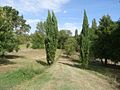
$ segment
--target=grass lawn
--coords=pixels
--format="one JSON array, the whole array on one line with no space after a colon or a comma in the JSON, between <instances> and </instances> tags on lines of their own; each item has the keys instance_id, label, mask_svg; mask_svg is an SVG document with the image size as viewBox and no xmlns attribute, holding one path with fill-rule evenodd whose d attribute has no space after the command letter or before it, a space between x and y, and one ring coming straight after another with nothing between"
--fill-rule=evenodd
<instances>
[{"instance_id":1,"label":"grass lawn","mask_svg":"<svg viewBox=\"0 0 120 90\"><path fill-rule=\"evenodd\" d=\"M93 63L90 63L88 69L86 70L81 69L80 67L80 63L78 59L79 58L78 54L76 55L74 55L68 58L66 55L62 54L61 56L62 51L61 50L57 50L55 59L56 61L52 66L48 66L46 61L46 57L45 50L43 49L26 49L22 48L17 54L16 52L10 53L6 56L6 60L2 60L2 61L0 64L0 90L81 90L96 90L96 88L99 90L117 90L115 81L118 81L112 79L116 76L113 75L118 75L117 77L119 77L119 73L118 69L116 69L112 67L106 67L97 62Z\"/></svg>"},{"instance_id":2,"label":"grass lawn","mask_svg":"<svg viewBox=\"0 0 120 90\"><path fill-rule=\"evenodd\" d=\"M45 71L47 67L48 69L48 66L46 62L45 51L44 49L24 49L22 48L18 53L14 52L10 53L7 55L5 60L1 60L0 67L0 90L5 90L10 88L14 86L24 82L30 80L34 77L40 74ZM61 53L61 50L57 50L56 59L58 58L60 53Z\"/></svg>"}]
</instances>

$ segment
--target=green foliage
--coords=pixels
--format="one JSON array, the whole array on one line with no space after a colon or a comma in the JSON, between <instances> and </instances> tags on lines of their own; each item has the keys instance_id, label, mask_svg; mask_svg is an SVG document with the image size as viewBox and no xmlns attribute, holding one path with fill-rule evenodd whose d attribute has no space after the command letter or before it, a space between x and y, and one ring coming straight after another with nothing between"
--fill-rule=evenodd
<instances>
[{"instance_id":1,"label":"green foliage","mask_svg":"<svg viewBox=\"0 0 120 90\"><path fill-rule=\"evenodd\" d=\"M43 22L38 22L36 28L37 29L34 34L31 35L31 39L32 47L33 49L44 48L45 44L44 46L45 38L45 34L46 36L44 24Z\"/></svg>"},{"instance_id":2,"label":"green foliage","mask_svg":"<svg viewBox=\"0 0 120 90\"><path fill-rule=\"evenodd\" d=\"M86 13L86 11L84 11L84 18L83 22L82 31L80 37L80 58L82 67L85 68L88 66L89 56L89 45L90 47L89 43L90 45L89 38L89 32L88 19Z\"/></svg>"},{"instance_id":3,"label":"green foliage","mask_svg":"<svg viewBox=\"0 0 120 90\"><path fill-rule=\"evenodd\" d=\"M115 22L113 26L113 32L112 32L110 37L111 41L111 46L110 44L111 48L111 50L110 48L111 52L110 54L110 58L114 63L115 61L115 64L119 62L120 62L120 51L119 53L120 49L119 46L120 48L120 22L118 21L119 22Z\"/></svg>"},{"instance_id":4,"label":"green foliage","mask_svg":"<svg viewBox=\"0 0 120 90\"><path fill-rule=\"evenodd\" d=\"M95 28L93 28L93 25L91 29L96 31L93 32L93 31L90 32L91 34L91 40L92 42L91 47L91 51L94 57L96 58L105 59L105 64L106 66L107 62L108 59L113 61L114 63L115 61L115 64L119 62L120 60L120 55L119 51L120 41L119 43L120 39L120 25L119 21L117 22L113 22L109 15L105 15L107 16L104 16L101 18L99 24L100 22L98 29L95 30ZM92 37L92 36L94 36L96 37ZM96 27L95 25L94 27ZM94 32L94 35L93 34Z\"/></svg>"},{"instance_id":5,"label":"green foliage","mask_svg":"<svg viewBox=\"0 0 120 90\"><path fill-rule=\"evenodd\" d=\"M76 46L77 42L76 42L75 38L71 38L73 37L69 38L68 38L65 44L65 49L67 56L72 55L76 50Z\"/></svg>"},{"instance_id":6,"label":"green foliage","mask_svg":"<svg viewBox=\"0 0 120 90\"><path fill-rule=\"evenodd\" d=\"M111 40L110 39L111 33L113 29L112 30L111 26L113 22L108 14L107 16L103 16L100 20L99 24L100 22L100 24L98 28L97 35L98 33L98 38L95 40L94 45L94 50L95 48L94 52L94 56L102 59L105 58L105 64L107 64L107 59L111 59L108 57L110 57L111 49Z\"/></svg>"},{"instance_id":7,"label":"green foliage","mask_svg":"<svg viewBox=\"0 0 120 90\"><path fill-rule=\"evenodd\" d=\"M14 33L15 34L14 32L13 32L11 24L9 18L7 18L4 11L2 10L4 9L0 9L0 55L3 55L3 57L6 52L10 52L14 50L16 46L16 42L15 44L16 40Z\"/></svg>"},{"instance_id":8,"label":"green foliage","mask_svg":"<svg viewBox=\"0 0 120 90\"><path fill-rule=\"evenodd\" d=\"M96 35L97 31L97 24L95 19L93 19L92 24L92 26L89 31L90 45L90 54L89 55L91 59L94 59L95 58L94 53L94 52L96 49L95 50L93 43L94 45L94 42L97 38L97 33Z\"/></svg>"},{"instance_id":9,"label":"green foliage","mask_svg":"<svg viewBox=\"0 0 120 90\"><path fill-rule=\"evenodd\" d=\"M19 69L15 71L4 73L0 74L0 89L5 90L8 88L10 88L21 83L22 82L26 80L30 80L31 79L35 76L43 72L45 70L43 69L44 70L29 68L23 68Z\"/></svg>"},{"instance_id":10,"label":"green foliage","mask_svg":"<svg viewBox=\"0 0 120 90\"><path fill-rule=\"evenodd\" d=\"M27 34L19 34L18 36L17 34L17 39L19 44L22 45L20 44L25 44L30 43L30 36Z\"/></svg>"},{"instance_id":11,"label":"green foliage","mask_svg":"<svg viewBox=\"0 0 120 90\"><path fill-rule=\"evenodd\" d=\"M3 6L5 7L1 7L0 10L0 55L4 56L4 54L6 54L8 52L12 52L14 50L18 51L19 49L19 41L17 35L21 33L19 33L17 32L21 32L22 33L21 34L29 31L30 26L24 23L26 22L23 18L23 16L19 16L19 12L11 7L7 6Z\"/></svg>"},{"instance_id":12,"label":"green foliage","mask_svg":"<svg viewBox=\"0 0 120 90\"><path fill-rule=\"evenodd\" d=\"M43 35L45 35L46 31L45 30L44 23L42 22L38 22L36 27L37 31L41 33Z\"/></svg>"},{"instance_id":13,"label":"green foliage","mask_svg":"<svg viewBox=\"0 0 120 90\"><path fill-rule=\"evenodd\" d=\"M33 50L34 49L44 48L44 38L42 34L41 36L41 33L37 31L35 33L31 35L31 41Z\"/></svg>"},{"instance_id":14,"label":"green foliage","mask_svg":"<svg viewBox=\"0 0 120 90\"><path fill-rule=\"evenodd\" d=\"M76 28L75 32L75 36L74 37L77 43L76 44L76 52L80 51L79 50L79 41L80 39L78 34L78 30Z\"/></svg>"},{"instance_id":15,"label":"green foliage","mask_svg":"<svg viewBox=\"0 0 120 90\"><path fill-rule=\"evenodd\" d=\"M58 46L56 46L60 49L64 49L65 47L65 43L67 40L71 35L71 34L70 30L60 30L58 33Z\"/></svg>"},{"instance_id":16,"label":"green foliage","mask_svg":"<svg viewBox=\"0 0 120 90\"><path fill-rule=\"evenodd\" d=\"M54 14L54 12L52 12L52 17L49 10L48 12L48 16L46 21L45 24L46 35L45 40L45 44L47 59L47 61L49 65L53 63L54 62L55 54L57 47L57 41L58 37L57 39L58 33L58 31L57 20Z\"/></svg>"}]
</instances>

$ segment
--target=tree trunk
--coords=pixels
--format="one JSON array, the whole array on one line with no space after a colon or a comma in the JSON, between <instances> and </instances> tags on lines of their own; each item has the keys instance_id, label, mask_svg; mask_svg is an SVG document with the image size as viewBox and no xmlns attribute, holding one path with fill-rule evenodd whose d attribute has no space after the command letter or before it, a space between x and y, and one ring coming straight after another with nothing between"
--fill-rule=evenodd
<instances>
[{"instance_id":1,"label":"tree trunk","mask_svg":"<svg viewBox=\"0 0 120 90\"><path fill-rule=\"evenodd\" d=\"M101 58L101 62L103 65L103 60Z\"/></svg>"},{"instance_id":2,"label":"tree trunk","mask_svg":"<svg viewBox=\"0 0 120 90\"><path fill-rule=\"evenodd\" d=\"M48 61L50 60L47 60L48 65L50 65L52 64Z\"/></svg>"},{"instance_id":3,"label":"tree trunk","mask_svg":"<svg viewBox=\"0 0 120 90\"><path fill-rule=\"evenodd\" d=\"M105 57L105 65L107 65L107 59Z\"/></svg>"},{"instance_id":4,"label":"tree trunk","mask_svg":"<svg viewBox=\"0 0 120 90\"><path fill-rule=\"evenodd\" d=\"M114 64L116 67L117 62L115 60Z\"/></svg>"}]
</instances>

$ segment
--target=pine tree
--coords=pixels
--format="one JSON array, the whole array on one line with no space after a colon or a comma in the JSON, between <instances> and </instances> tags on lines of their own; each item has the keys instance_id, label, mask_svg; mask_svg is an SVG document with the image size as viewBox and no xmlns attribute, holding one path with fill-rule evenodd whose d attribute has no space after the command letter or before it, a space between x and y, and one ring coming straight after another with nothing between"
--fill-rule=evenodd
<instances>
[{"instance_id":1,"label":"pine tree","mask_svg":"<svg viewBox=\"0 0 120 90\"><path fill-rule=\"evenodd\" d=\"M54 62L55 54L57 47L57 35L58 31L57 20L55 16L54 12L52 12L52 17L50 11L48 11L48 15L47 19L45 23L45 29L46 33L45 44L47 59L47 61L49 65L53 63Z\"/></svg>"},{"instance_id":2,"label":"pine tree","mask_svg":"<svg viewBox=\"0 0 120 90\"><path fill-rule=\"evenodd\" d=\"M85 9L84 11L84 17L83 22L82 31L80 37L80 58L82 67L85 68L88 66L89 56L89 29L88 20Z\"/></svg>"}]
</instances>

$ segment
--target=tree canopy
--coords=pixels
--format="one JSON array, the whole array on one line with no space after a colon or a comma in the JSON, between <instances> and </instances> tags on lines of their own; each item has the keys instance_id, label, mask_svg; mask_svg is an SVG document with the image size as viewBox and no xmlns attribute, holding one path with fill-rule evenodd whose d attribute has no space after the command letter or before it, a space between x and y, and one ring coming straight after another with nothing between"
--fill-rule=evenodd
<instances>
[{"instance_id":1,"label":"tree canopy","mask_svg":"<svg viewBox=\"0 0 120 90\"><path fill-rule=\"evenodd\" d=\"M12 8L13 7L5 6L3 7L1 7L0 10L0 55L4 56L4 54L8 52L12 52L14 50L18 51L19 47L18 48L19 43L18 34L23 33L25 33L29 31L30 27L27 23L26 25L26 20L23 19L23 16L20 16L18 11L17 10Z\"/></svg>"}]
</instances>

